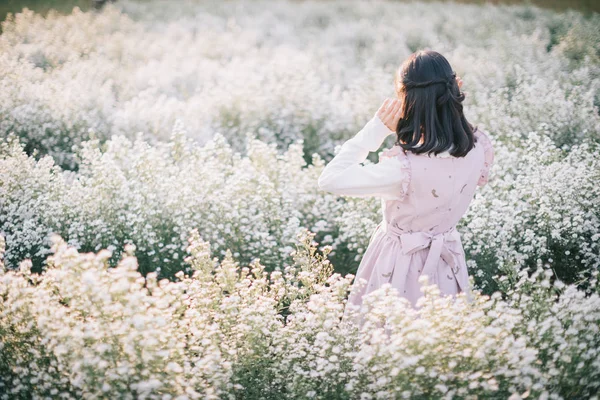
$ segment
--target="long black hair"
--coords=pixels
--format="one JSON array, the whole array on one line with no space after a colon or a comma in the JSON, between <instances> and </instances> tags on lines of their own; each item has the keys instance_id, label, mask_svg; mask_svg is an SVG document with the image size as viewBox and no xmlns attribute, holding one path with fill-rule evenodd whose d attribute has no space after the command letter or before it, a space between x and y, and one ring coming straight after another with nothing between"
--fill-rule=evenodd
<instances>
[{"instance_id":1,"label":"long black hair","mask_svg":"<svg viewBox=\"0 0 600 400\"><path fill-rule=\"evenodd\" d=\"M401 115L396 130L397 135L396 144L407 150L417 154L426 153L432 153L436 154L451 149L450 154L455 157L464 157L474 146L475 141L474 132L477 128L470 124L464 116L462 102L465 98L465 93L461 92L456 79L456 74L445 57L433 50L422 50L412 54L409 58L405 60L397 71L394 82L397 95L401 102Z\"/></svg>"}]
</instances>

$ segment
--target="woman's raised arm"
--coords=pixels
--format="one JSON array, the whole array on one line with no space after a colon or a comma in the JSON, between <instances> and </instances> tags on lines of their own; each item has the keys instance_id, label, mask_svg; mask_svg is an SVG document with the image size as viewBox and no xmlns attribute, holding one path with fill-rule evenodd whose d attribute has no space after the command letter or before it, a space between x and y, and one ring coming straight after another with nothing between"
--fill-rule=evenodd
<instances>
[{"instance_id":1,"label":"woman's raised arm","mask_svg":"<svg viewBox=\"0 0 600 400\"><path fill-rule=\"evenodd\" d=\"M318 179L318 186L322 190L341 195L360 197L382 197L386 199L401 199L402 194L402 184L406 178L403 173L401 161L397 157L385 158L375 164L361 165L366 159L369 152L377 151L387 136L396 133L385 124L384 120L393 125L397 120L399 101L392 102L386 101L368 123L352 138L348 140L342 145L341 150L326 166Z\"/></svg>"}]
</instances>

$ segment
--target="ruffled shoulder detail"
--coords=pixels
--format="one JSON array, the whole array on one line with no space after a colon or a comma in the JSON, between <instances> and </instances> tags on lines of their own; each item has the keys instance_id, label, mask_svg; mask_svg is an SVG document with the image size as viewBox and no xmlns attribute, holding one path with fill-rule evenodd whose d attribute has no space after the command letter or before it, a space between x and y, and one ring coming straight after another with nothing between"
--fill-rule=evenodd
<instances>
[{"instance_id":1,"label":"ruffled shoulder detail","mask_svg":"<svg viewBox=\"0 0 600 400\"><path fill-rule=\"evenodd\" d=\"M410 184L411 180L411 166L410 161L404 149L400 146L395 145L389 149L384 150L380 153L379 158L380 161L386 158L391 158L395 157L399 159L401 163L401 169L400 173L403 175L402 188L402 193L400 196L399 201L403 201L408 194Z\"/></svg>"},{"instance_id":2,"label":"ruffled shoulder detail","mask_svg":"<svg viewBox=\"0 0 600 400\"><path fill-rule=\"evenodd\" d=\"M481 171L477 185L480 186L484 186L488 181L489 172L493 163L494 159L494 152L492 143L488 135L484 132L479 129L475 130L478 139L476 144L482 144L484 151L484 164Z\"/></svg>"}]
</instances>

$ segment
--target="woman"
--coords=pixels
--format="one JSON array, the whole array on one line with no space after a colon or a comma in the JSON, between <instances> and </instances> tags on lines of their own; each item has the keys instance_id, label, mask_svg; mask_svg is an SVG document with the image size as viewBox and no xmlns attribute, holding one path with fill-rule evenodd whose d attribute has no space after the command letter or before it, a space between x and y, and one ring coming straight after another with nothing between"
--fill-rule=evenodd
<instances>
[{"instance_id":1,"label":"woman","mask_svg":"<svg viewBox=\"0 0 600 400\"><path fill-rule=\"evenodd\" d=\"M466 95L460 91L463 82L455 75L447 59L435 51L427 50L412 54L402 65L396 75L395 84L397 99L387 99L363 129L342 145L341 150L327 165L318 179L318 186L323 190L340 195L381 198L383 218L373 233L359 266L347 305L361 306L362 297L388 282L415 306L422 294L418 280L420 275L427 275L430 283L437 284L442 295L454 295L463 291L471 299L465 255L456 225L469 206L477 187L486 185L494 154L492 144L486 133L470 124L464 116L462 102ZM393 134L397 137L394 146L381 154L377 164L362 165L370 151L376 151L387 137Z\"/></svg>"}]
</instances>

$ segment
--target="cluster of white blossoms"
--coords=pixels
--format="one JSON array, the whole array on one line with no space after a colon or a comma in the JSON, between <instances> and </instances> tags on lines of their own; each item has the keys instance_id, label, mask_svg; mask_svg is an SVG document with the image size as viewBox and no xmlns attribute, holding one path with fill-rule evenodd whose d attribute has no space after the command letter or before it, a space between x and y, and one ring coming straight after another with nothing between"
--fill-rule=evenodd
<instances>
[{"instance_id":1,"label":"cluster of white blossoms","mask_svg":"<svg viewBox=\"0 0 600 400\"><path fill-rule=\"evenodd\" d=\"M81 152L77 153L80 163L78 172L62 171L48 155L39 161L26 155L16 139L0 145L0 201L3 211L0 215L0 232L5 232L7 243L7 264L14 269L23 258L31 258L36 268L40 267L50 249L49 237L53 233L59 234L81 251L116 250L111 259L115 264L125 243L136 245L142 272L158 270L164 278L183 268L187 236L190 229L197 228L204 239L209 240L221 257L229 248L237 259L246 263L257 257L271 268L288 259L296 235L301 226L311 227L324 218L326 211L320 205L323 201L316 184L320 169L315 167L305 168L301 144L293 145L282 155L274 147L248 136L248 155L243 157L233 151L219 133L203 147L197 146L176 126L169 142L162 142L152 146L141 140L131 141L124 137L114 137L105 143L107 147L103 152L97 140L85 142Z\"/></svg>"},{"instance_id":2,"label":"cluster of white blossoms","mask_svg":"<svg viewBox=\"0 0 600 400\"><path fill-rule=\"evenodd\" d=\"M489 183L477 194L459 225L472 273L478 276L482 288L491 283L494 274L511 275L523 269L534 269L538 266L550 267L558 277L567 282L579 282L585 286L590 272L600 269L600 185L600 147L597 143L585 141L581 144L573 145L570 152L561 150L546 136L532 132L520 148L498 142L495 146L498 163L493 166Z\"/></svg>"},{"instance_id":3,"label":"cluster of white blossoms","mask_svg":"<svg viewBox=\"0 0 600 400\"><path fill-rule=\"evenodd\" d=\"M0 399L27 398L220 399L224 398L281 399L316 398L464 398L592 398L600 389L600 289L596 273L590 283L594 290L587 296L574 286L551 281L541 268L530 277L520 275L516 291L505 301L498 291L490 297L475 291L472 303L460 293L456 298L441 296L436 285L425 286L416 310L388 284L365 297L364 307L357 311L365 318L362 326L342 317L352 275L335 274L327 256L331 248L318 252L313 232L303 231L298 234L292 262L269 274L258 261L242 267L229 252L220 263L212 254L210 243L201 240L197 232L191 232L186 259L192 274L178 273L175 280L159 279L156 273L139 274L134 245L127 245L118 266L109 268L110 250L82 254L55 235L47 269L41 274L31 273L31 262L23 261L18 270L0 270Z\"/></svg>"}]
</instances>

